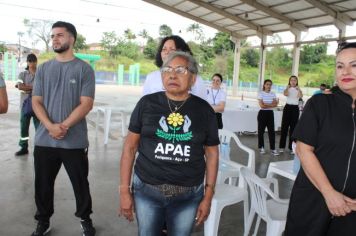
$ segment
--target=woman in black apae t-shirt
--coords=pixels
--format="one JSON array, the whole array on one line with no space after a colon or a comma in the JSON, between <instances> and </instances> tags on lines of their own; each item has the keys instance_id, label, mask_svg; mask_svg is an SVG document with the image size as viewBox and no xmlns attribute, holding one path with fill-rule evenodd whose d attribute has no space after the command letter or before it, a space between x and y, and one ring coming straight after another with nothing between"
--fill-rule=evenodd
<instances>
[{"instance_id":1,"label":"woman in black apae t-shirt","mask_svg":"<svg viewBox=\"0 0 356 236\"><path fill-rule=\"evenodd\" d=\"M190 235L194 224L202 224L208 217L217 174L218 162L218 146L219 142L217 124L214 111L206 101L189 93L189 89L194 84L197 72L197 63L190 54L182 52L173 52L167 59L161 68L162 80L166 91L144 96L137 104L131 116L128 135L126 139L122 155L120 173L121 178L120 191L120 213L129 220L133 220L133 207L135 208L139 231L139 236L160 235L163 223L167 223L168 235ZM139 153L135 163L132 192L130 188L132 168L135 158L136 149ZM204 177L206 182L204 187Z\"/></svg>"},{"instance_id":2,"label":"woman in black apae t-shirt","mask_svg":"<svg viewBox=\"0 0 356 236\"><path fill-rule=\"evenodd\" d=\"M309 98L292 137L298 141L296 151L301 160L302 168L299 172L292 191L286 225L285 236L352 236L356 234L356 154L355 142L356 124L355 111L356 89L356 43L350 43L344 45L340 48L336 58L336 79L339 90L331 94L323 94Z\"/></svg>"}]
</instances>

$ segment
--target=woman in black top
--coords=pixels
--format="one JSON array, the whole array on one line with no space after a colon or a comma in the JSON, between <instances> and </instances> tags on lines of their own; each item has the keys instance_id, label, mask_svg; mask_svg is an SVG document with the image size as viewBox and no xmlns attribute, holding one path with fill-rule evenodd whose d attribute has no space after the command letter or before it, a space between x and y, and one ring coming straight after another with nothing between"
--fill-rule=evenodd
<instances>
[{"instance_id":1,"label":"woman in black top","mask_svg":"<svg viewBox=\"0 0 356 236\"><path fill-rule=\"evenodd\" d=\"M218 147L219 141L217 124L215 112L205 100L189 93L190 88L194 84L198 70L196 60L188 53L176 51L170 54L161 67L162 81L166 91L145 95L137 104L131 116L128 135L125 142L120 163L120 213L129 220L133 221L133 210L135 209L140 236L156 236L161 234L162 225L166 222L168 235L177 236L186 236L190 235L194 225L203 223L208 218L216 180L218 164ZM132 181L132 192L130 188L133 164L134 166L134 173ZM135 162L136 150L138 154Z\"/></svg>"},{"instance_id":2,"label":"woman in black top","mask_svg":"<svg viewBox=\"0 0 356 236\"><path fill-rule=\"evenodd\" d=\"M292 191L285 232L285 236L331 236L335 235L350 236L356 234L356 153L355 143L356 127L355 109L356 91L356 43L349 43L343 45L338 51L336 59L336 79L339 90L332 94L315 96L311 97L305 107L293 135L297 142L296 152L300 159L303 168L299 172Z\"/></svg>"}]
</instances>

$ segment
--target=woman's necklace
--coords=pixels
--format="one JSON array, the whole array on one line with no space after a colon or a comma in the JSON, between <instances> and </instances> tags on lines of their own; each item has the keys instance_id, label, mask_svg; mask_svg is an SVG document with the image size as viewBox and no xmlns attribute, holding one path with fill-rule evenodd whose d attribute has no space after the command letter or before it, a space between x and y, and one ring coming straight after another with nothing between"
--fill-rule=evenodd
<instances>
[{"instance_id":1,"label":"woman's necklace","mask_svg":"<svg viewBox=\"0 0 356 236\"><path fill-rule=\"evenodd\" d=\"M178 112L179 108L180 110L189 98L191 96L189 95L180 105L175 103L172 101L166 96L167 97L167 101L169 108L172 114L173 113ZM173 105L174 106L174 110L173 111L172 107ZM172 106L171 105L172 103Z\"/></svg>"}]
</instances>

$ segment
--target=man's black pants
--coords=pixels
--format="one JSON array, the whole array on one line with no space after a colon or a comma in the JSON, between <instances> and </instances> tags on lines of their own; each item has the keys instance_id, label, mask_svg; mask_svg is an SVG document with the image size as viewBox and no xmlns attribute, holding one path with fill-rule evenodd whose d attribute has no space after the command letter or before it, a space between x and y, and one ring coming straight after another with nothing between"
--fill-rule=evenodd
<instances>
[{"instance_id":1,"label":"man's black pants","mask_svg":"<svg viewBox=\"0 0 356 236\"><path fill-rule=\"evenodd\" d=\"M75 215L83 219L88 219L92 211L92 204L88 179L88 160L87 149L69 149L46 147L35 146L34 153L35 183L35 200L37 208L35 219L41 221L49 221L49 219L52 215L54 211L54 206L53 202L54 194L54 185L56 177L63 162L63 164L72 184L76 200L76 210Z\"/></svg>"}]
</instances>

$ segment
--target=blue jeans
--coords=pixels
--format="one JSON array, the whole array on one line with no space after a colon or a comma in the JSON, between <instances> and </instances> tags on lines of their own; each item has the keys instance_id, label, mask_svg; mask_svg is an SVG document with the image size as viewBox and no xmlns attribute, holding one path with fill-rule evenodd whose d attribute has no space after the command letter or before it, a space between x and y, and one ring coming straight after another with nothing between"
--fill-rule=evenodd
<instances>
[{"instance_id":1,"label":"blue jeans","mask_svg":"<svg viewBox=\"0 0 356 236\"><path fill-rule=\"evenodd\" d=\"M204 189L203 184L195 187L191 191L175 196L165 197L160 191L153 188L149 185L141 181L137 175L134 175L133 180L133 186L135 206L137 222L138 222L139 236L156 236L161 234L164 222L166 222L168 234L170 236L189 236L191 233L194 226L197 209L204 195Z\"/></svg>"}]
</instances>

